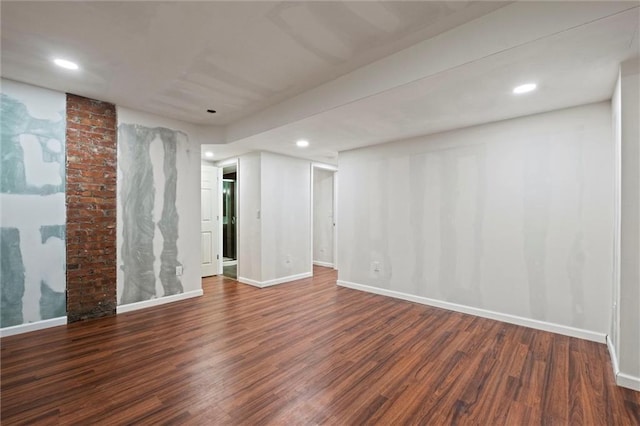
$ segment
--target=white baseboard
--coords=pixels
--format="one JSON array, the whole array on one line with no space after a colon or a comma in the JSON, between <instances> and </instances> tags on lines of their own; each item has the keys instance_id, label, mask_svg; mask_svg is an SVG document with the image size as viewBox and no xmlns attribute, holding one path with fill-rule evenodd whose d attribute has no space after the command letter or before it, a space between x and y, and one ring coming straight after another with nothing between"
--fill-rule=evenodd
<instances>
[{"instance_id":1,"label":"white baseboard","mask_svg":"<svg viewBox=\"0 0 640 426\"><path fill-rule=\"evenodd\" d=\"M341 280L337 280L337 284L344 287L362 291L391 297L422 304L495 320L536 329L551 332L601 343L606 343L606 334L538 320L492 311L429 298L370 286Z\"/></svg>"},{"instance_id":2,"label":"white baseboard","mask_svg":"<svg viewBox=\"0 0 640 426\"><path fill-rule=\"evenodd\" d=\"M640 377L636 377L622 373L618 373L616 376L616 385L620 386L634 390L640 392Z\"/></svg>"},{"instance_id":3,"label":"white baseboard","mask_svg":"<svg viewBox=\"0 0 640 426\"><path fill-rule=\"evenodd\" d=\"M619 386L631 389L636 391L640 391L640 377L636 377L620 372L617 354L611 338L607 335L606 339L612 365L613 372L615 377L616 384Z\"/></svg>"},{"instance_id":4,"label":"white baseboard","mask_svg":"<svg viewBox=\"0 0 640 426\"><path fill-rule=\"evenodd\" d=\"M306 273L297 274L279 278L265 281L258 281L242 277L238 277L239 282L257 287L262 288L275 285L293 281L301 279L308 278L313 276L312 272L304 272Z\"/></svg>"},{"instance_id":5,"label":"white baseboard","mask_svg":"<svg viewBox=\"0 0 640 426\"><path fill-rule=\"evenodd\" d=\"M613 343L609 335L607 335L606 338L606 342L607 346L610 356L613 372L616 378L619 373L619 368L617 355L614 344Z\"/></svg>"},{"instance_id":6,"label":"white baseboard","mask_svg":"<svg viewBox=\"0 0 640 426\"><path fill-rule=\"evenodd\" d=\"M119 314L161 305L191 298L198 297L203 295L203 290L201 289L191 291L174 295L167 296L123 305L118 305L116 309L116 313Z\"/></svg>"},{"instance_id":7,"label":"white baseboard","mask_svg":"<svg viewBox=\"0 0 640 426\"><path fill-rule=\"evenodd\" d=\"M255 287L262 288L261 282L247 278L242 277L238 276L237 281L241 283L250 285Z\"/></svg>"},{"instance_id":8,"label":"white baseboard","mask_svg":"<svg viewBox=\"0 0 640 426\"><path fill-rule=\"evenodd\" d=\"M313 262L314 265L324 267L333 268L334 266L334 264L330 262L316 261L315 259Z\"/></svg>"},{"instance_id":9,"label":"white baseboard","mask_svg":"<svg viewBox=\"0 0 640 426\"><path fill-rule=\"evenodd\" d=\"M29 323L22 324L8 327L0 329L0 337L4 337L28 332L54 327L67 324L67 316L50 319Z\"/></svg>"}]
</instances>

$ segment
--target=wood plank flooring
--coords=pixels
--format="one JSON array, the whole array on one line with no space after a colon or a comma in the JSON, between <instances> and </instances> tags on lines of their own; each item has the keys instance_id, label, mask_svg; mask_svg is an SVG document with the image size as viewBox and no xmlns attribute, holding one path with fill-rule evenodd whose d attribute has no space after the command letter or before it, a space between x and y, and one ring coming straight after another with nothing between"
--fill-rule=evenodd
<instances>
[{"instance_id":1,"label":"wood plank flooring","mask_svg":"<svg viewBox=\"0 0 640 426\"><path fill-rule=\"evenodd\" d=\"M287 425L330 424L342 425L363 424L603 425L640 425L640 393L615 386L606 346L590 342L338 287L333 270L316 267L313 278L259 290L220 276L204 280L205 296L119 316L3 338L1 342L1 424L280 424Z\"/></svg>"}]
</instances>

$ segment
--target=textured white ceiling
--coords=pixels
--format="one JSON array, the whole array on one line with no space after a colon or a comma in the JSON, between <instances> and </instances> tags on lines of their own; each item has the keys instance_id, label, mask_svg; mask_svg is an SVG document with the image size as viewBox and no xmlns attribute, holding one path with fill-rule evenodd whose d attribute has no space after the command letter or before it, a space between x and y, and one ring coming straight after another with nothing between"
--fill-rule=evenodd
<instances>
[{"instance_id":1,"label":"textured white ceiling","mask_svg":"<svg viewBox=\"0 0 640 426\"><path fill-rule=\"evenodd\" d=\"M219 159L257 149L310 158L317 161L336 162L337 153L347 149L608 99L611 95L620 62L638 55L639 2L361 2L258 1L210 2L47 2L1 1L1 71L3 77L111 102L119 105L197 124L206 139L224 144L206 146ZM50 60L57 55L79 61L83 69L75 75L52 67ZM525 97L514 97L510 92L513 85L530 80L538 81L540 90ZM295 139L308 138L312 145L304 151L295 148ZM219 111L214 116L205 112L209 107Z\"/></svg>"},{"instance_id":2,"label":"textured white ceiling","mask_svg":"<svg viewBox=\"0 0 640 426\"><path fill-rule=\"evenodd\" d=\"M225 124L346 73L412 44L487 13L503 5L496 2L299 2L247 1L177 2L19 2L3 1L1 5L2 29L2 73L4 77L95 98L193 123L208 124ZM55 55L71 58L82 64L83 74L77 79L51 69L49 61ZM204 112L209 108L217 110L217 114L211 115Z\"/></svg>"},{"instance_id":3,"label":"textured white ceiling","mask_svg":"<svg viewBox=\"0 0 640 426\"><path fill-rule=\"evenodd\" d=\"M630 10L585 25L509 49L374 95L353 103L344 105L290 124L259 133L233 145L236 149L251 150L266 146L275 152L291 153L291 142L304 135L313 135L315 143L312 148L318 161L335 161L338 151L501 120L610 99L616 82L619 63L638 55L638 10ZM524 82L537 82L538 88L535 92L517 96L512 93L512 88Z\"/></svg>"}]
</instances>

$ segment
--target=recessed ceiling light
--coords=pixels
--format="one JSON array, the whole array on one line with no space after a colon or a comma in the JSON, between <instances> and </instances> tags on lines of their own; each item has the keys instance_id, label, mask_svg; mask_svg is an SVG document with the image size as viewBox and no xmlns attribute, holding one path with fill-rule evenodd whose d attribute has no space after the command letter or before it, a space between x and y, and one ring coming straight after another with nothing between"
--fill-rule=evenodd
<instances>
[{"instance_id":1,"label":"recessed ceiling light","mask_svg":"<svg viewBox=\"0 0 640 426\"><path fill-rule=\"evenodd\" d=\"M205 152L205 157L209 158L213 158L214 157L214 153L210 151L206 151L208 152Z\"/></svg>"},{"instance_id":2,"label":"recessed ceiling light","mask_svg":"<svg viewBox=\"0 0 640 426\"><path fill-rule=\"evenodd\" d=\"M298 140L296 143L297 146L302 148L305 147L309 146L309 142L306 140Z\"/></svg>"},{"instance_id":3,"label":"recessed ceiling light","mask_svg":"<svg viewBox=\"0 0 640 426\"><path fill-rule=\"evenodd\" d=\"M79 69L79 66L75 63L71 61L63 59L58 58L53 61L57 66L67 69L71 70L75 70Z\"/></svg>"},{"instance_id":4,"label":"recessed ceiling light","mask_svg":"<svg viewBox=\"0 0 640 426\"><path fill-rule=\"evenodd\" d=\"M537 84L533 83L528 83L517 86L513 89L513 93L516 94L521 94L530 92L536 89L537 88Z\"/></svg>"}]
</instances>

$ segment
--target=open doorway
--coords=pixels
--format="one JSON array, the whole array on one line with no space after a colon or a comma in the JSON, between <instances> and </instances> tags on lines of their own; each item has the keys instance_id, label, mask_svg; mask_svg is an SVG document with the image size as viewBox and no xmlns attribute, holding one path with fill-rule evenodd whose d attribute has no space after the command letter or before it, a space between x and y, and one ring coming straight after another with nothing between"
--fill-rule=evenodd
<instances>
[{"instance_id":1,"label":"open doorway","mask_svg":"<svg viewBox=\"0 0 640 426\"><path fill-rule=\"evenodd\" d=\"M238 189L238 180L237 165L236 163L223 167L222 175L222 188L221 192L222 198L222 244L223 266L223 275L237 280L237 211Z\"/></svg>"},{"instance_id":2,"label":"open doorway","mask_svg":"<svg viewBox=\"0 0 640 426\"><path fill-rule=\"evenodd\" d=\"M335 214L335 195L336 182L335 169L322 166L313 165L312 170L312 203L313 231L312 257L314 265L336 268L336 260L335 235L336 231Z\"/></svg>"}]
</instances>

